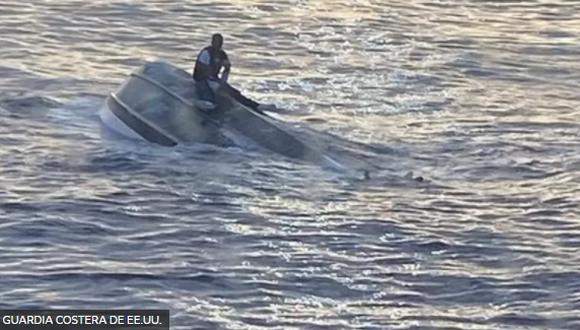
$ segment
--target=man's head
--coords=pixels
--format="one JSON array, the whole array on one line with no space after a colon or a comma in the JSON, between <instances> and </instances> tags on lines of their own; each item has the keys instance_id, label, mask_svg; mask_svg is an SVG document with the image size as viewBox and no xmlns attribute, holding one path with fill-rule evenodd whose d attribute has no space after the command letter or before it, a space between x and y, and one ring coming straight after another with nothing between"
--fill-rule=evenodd
<instances>
[{"instance_id":1,"label":"man's head","mask_svg":"<svg viewBox=\"0 0 580 330\"><path fill-rule=\"evenodd\" d=\"M221 34L217 33L212 35L212 40L211 44L213 49L216 50L221 50L223 45L223 37Z\"/></svg>"}]
</instances>

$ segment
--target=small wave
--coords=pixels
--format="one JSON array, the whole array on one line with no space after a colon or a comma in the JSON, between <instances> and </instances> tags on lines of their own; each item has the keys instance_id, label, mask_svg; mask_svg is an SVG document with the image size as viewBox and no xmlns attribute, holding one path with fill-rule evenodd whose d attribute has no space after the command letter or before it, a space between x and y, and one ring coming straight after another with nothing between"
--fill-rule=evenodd
<instances>
[{"instance_id":1,"label":"small wave","mask_svg":"<svg viewBox=\"0 0 580 330\"><path fill-rule=\"evenodd\" d=\"M27 97L8 98L0 100L0 107L11 114L12 116L22 118L38 116L44 116L48 110L62 105L61 103L48 97L40 96L25 96Z\"/></svg>"}]
</instances>

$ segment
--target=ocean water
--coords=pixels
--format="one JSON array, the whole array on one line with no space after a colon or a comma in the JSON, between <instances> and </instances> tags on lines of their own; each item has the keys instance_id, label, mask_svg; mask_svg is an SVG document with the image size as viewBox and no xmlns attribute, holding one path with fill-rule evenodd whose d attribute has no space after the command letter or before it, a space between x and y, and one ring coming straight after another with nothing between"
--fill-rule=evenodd
<instances>
[{"instance_id":1,"label":"ocean water","mask_svg":"<svg viewBox=\"0 0 580 330\"><path fill-rule=\"evenodd\" d=\"M169 308L174 329L580 329L580 1L359 0L355 1L154 1L0 0L0 308ZM185 145L170 149L112 136L102 129L97 113L107 94L115 90L132 71L148 60L163 59L190 71L196 55L214 32L222 32L233 66L231 82L252 97L284 107L281 120L318 132L320 138L335 141L335 155L353 157L372 168L371 180L245 146L224 148L208 145ZM409 178L410 172L425 179L423 183Z\"/></svg>"}]
</instances>

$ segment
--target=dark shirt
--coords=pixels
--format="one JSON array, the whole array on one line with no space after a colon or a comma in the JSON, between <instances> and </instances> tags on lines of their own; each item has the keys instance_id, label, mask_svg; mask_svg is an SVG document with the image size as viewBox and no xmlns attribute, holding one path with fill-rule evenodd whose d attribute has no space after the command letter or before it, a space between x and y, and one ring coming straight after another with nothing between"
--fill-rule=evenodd
<instances>
[{"instance_id":1,"label":"dark shirt","mask_svg":"<svg viewBox=\"0 0 580 330\"><path fill-rule=\"evenodd\" d=\"M214 51L212 47L208 46L199 53L197 57L193 74L193 80L199 81L206 80L212 78L218 79L218 75L220 71L228 60L228 56L224 50ZM206 64L210 66L209 74L201 70L200 63Z\"/></svg>"}]
</instances>

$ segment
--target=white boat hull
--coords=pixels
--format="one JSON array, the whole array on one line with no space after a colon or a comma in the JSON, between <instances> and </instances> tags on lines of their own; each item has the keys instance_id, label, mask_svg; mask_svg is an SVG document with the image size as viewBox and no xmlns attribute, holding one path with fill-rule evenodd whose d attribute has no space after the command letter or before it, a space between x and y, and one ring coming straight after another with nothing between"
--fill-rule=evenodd
<instances>
[{"instance_id":1,"label":"white boat hull","mask_svg":"<svg viewBox=\"0 0 580 330\"><path fill-rule=\"evenodd\" d=\"M229 132L234 132L250 139L263 148L293 158L323 163L328 162L328 157L315 147L303 142L299 135L293 132L282 122L261 113L256 112L240 104L228 94L217 91L215 110L202 110L201 102L197 101L197 95L194 82L186 72L169 64L160 62L152 62L132 73L129 79L114 93L107 98L100 114L101 119L106 126L126 137L140 139L166 146L172 146L182 143L209 143L221 145L231 143L227 137Z\"/></svg>"}]
</instances>

